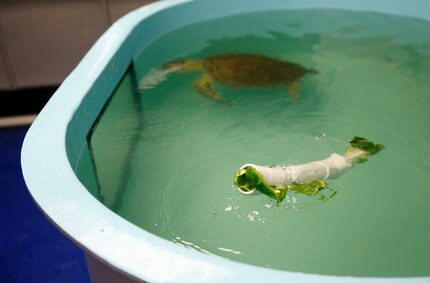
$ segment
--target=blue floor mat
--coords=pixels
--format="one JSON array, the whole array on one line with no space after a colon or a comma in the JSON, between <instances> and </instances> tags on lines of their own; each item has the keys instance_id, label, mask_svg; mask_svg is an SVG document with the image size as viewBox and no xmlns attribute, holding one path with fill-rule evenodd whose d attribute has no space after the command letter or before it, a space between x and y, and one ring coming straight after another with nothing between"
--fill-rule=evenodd
<instances>
[{"instance_id":1,"label":"blue floor mat","mask_svg":"<svg viewBox=\"0 0 430 283\"><path fill-rule=\"evenodd\" d=\"M21 173L20 154L23 139L28 129L26 126L19 128L12 128L0 129L0 228L0 283L51 283L86 283L90 282L84 259L83 252L73 243L52 226L42 214L36 206L27 190Z\"/></svg>"}]
</instances>

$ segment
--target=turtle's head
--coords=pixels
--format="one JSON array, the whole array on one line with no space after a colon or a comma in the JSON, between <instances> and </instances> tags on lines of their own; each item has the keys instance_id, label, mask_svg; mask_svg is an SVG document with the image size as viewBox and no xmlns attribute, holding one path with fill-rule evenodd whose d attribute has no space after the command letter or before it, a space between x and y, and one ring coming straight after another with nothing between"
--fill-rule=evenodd
<instances>
[{"instance_id":1,"label":"turtle's head","mask_svg":"<svg viewBox=\"0 0 430 283\"><path fill-rule=\"evenodd\" d=\"M162 68L173 71L201 71L203 68L203 63L205 63L201 60L197 60L179 59L180 60L176 60L170 61L164 64Z\"/></svg>"}]
</instances>

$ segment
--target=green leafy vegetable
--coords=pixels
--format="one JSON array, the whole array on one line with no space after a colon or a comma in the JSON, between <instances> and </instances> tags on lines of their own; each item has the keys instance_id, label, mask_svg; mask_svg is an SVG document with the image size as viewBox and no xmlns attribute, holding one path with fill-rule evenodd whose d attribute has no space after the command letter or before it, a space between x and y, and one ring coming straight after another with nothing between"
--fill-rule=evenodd
<instances>
[{"instance_id":1,"label":"green leafy vegetable","mask_svg":"<svg viewBox=\"0 0 430 283\"><path fill-rule=\"evenodd\" d=\"M278 201L279 202L285 199L288 190L294 191L295 193L299 193L304 194L309 196L318 194L322 189L326 188L326 183L322 181L318 180L313 181L307 184L302 184L294 183L290 184L287 188L282 186L275 187L267 184L264 179L263 175L254 168L252 166L248 166L239 170L236 174L234 178L234 182L237 187L246 192L256 190Z\"/></svg>"},{"instance_id":2,"label":"green leafy vegetable","mask_svg":"<svg viewBox=\"0 0 430 283\"><path fill-rule=\"evenodd\" d=\"M349 140L350 145L355 148L358 148L367 152L368 155L373 155L386 148L385 147L385 146L381 144L376 144L365 138L355 136L350 142Z\"/></svg>"},{"instance_id":3,"label":"green leafy vegetable","mask_svg":"<svg viewBox=\"0 0 430 283\"><path fill-rule=\"evenodd\" d=\"M287 189L284 187L273 187L268 185L265 181L263 175L251 166L247 166L247 167L240 169L236 174L234 178L234 182L236 186L243 190L249 192L247 191L257 190L266 195L280 202L286 197Z\"/></svg>"},{"instance_id":4,"label":"green leafy vegetable","mask_svg":"<svg viewBox=\"0 0 430 283\"><path fill-rule=\"evenodd\" d=\"M294 192L309 195L309 196L318 194L321 190L326 188L327 184L323 181L319 180L315 180L307 184L301 184L293 183L288 186L288 189L294 191Z\"/></svg>"},{"instance_id":5,"label":"green leafy vegetable","mask_svg":"<svg viewBox=\"0 0 430 283\"><path fill-rule=\"evenodd\" d=\"M350 145L345 155L346 158L348 158L355 163L363 163L367 161L367 157L375 154L384 149L385 149L385 146L381 144L376 144L365 138L356 136L351 140L349 141Z\"/></svg>"}]
</instances>

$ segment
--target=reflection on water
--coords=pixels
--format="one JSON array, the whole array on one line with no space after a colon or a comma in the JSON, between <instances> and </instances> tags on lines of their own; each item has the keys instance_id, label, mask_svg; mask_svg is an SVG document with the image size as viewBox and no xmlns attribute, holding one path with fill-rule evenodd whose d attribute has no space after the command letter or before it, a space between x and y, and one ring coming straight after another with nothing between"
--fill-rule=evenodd
<instances>
[{"instance_id":1,"label":"reflection on water","mask_svg":"<svg viewBox=\"0 0 430 283\"><path fill-rule=\"evenodd\" d=\"M129 180L129 173L132 169L132 164L133 156L137 150L139 137L143 130L143 122L144 122L142 101L140 93L136 90L136 82L133 69L131 67L125 75L116 90L114 95L110 99L93 127L88 137L89 150L93 164L94 172L97 185L96 196L101 202L111 209L115 211L119 210L122 205L123 200ZM105 110L111 108L116 109L115 111Z\"/></svg>"}]
</instances>

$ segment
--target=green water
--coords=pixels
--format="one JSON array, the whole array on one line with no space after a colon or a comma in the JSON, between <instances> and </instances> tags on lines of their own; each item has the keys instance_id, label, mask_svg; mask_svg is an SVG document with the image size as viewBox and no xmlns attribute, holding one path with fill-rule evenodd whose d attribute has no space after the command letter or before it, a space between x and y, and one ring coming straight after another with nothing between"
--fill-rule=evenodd
<instances>
[{"instance_id":1,"label":"green water","mask_svg":"<svg viewBox=\"0 0 430 283\"><path fill-rule=\"evenodd\" d=\"M90 180L88 166L89 158L83 158L78 169L82 182L107 206L126 219L154 234L191 249L233 260L277 269L321 274L363 276L430 276L430 76L430 23L412 18L363 12L309 10L305 11L282 11L248 14L215 20L185 27L164 35L142 49L100 118L89 140L97 179ZM192 85L201 73L173 73L153 87L135 93L137 83L152 69L175 58L200 58L227 53L256 53L290 61L318 70L319 74L300 79L301 98L295 103L284 88L263 89L235 88L215 83L223 99L230 102L230 106L214 102L196 93ZM329 186L338 193L326 201L313 197L292 194L279 206L263 195L244 196L234 189L232 181L235 172L242 164L297 164L325 158L333 152L343 153L348 145L347 141L355 135L364 136L387 147L384 151L337 179L329 181Z\"/></svg>"}]
</instances>

